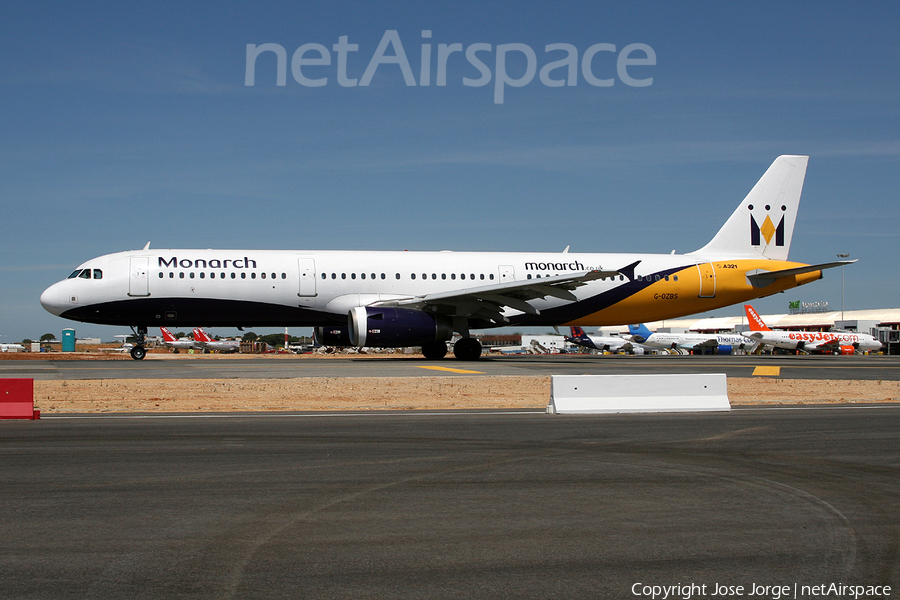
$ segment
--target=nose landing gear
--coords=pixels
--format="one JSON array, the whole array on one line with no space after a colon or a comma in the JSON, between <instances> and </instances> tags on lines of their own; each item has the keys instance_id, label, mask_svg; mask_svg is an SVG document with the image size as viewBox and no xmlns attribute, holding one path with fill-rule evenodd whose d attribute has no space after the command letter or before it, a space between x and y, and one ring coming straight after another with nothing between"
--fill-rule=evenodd
<instances>
[{"instance_id":1,"label":"nose landing gear","mask_svg":"<svg viewBox=\"0 0 900 600\"><path fill-rule=\"evenodd\" d=\"M135 343L130 352L131 356L134 360L141 360L146 356L145 341L145 337L147 333L147 326L138 326L136 327L130 327L135 334Z\"/></svg>"}]
</instances>

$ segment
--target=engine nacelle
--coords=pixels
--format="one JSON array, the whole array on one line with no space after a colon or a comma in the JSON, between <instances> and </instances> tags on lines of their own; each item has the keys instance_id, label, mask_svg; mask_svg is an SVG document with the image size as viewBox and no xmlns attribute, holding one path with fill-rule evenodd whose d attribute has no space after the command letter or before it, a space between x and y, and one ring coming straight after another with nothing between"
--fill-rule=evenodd
<instances>
[{"instance_id":1,"label":"engine nacelle","mask_svg":"<svg viewBox=\"0 0 900 600\"><path fill-rule=\"evenodd\" d=\"M395 347L416 346L450 339L452 335L452 324L450 318L442 315L434 315L419 310L389 307L354 307L348 314L349 335L351 344L358 347Z\"/></svg>"},{"instance_id":2,"label":"engine nacelle","mask_svg":"<svg viewBox=\"0 0 900 600\"><path fill-rule=\"evenodd\" d=\"M314 327L314 339L319 345L328 346L334 346L343 347L352 346L350 339L348 328L344 326L331 325L329 326Z\"/></svg>"}]
</instances>

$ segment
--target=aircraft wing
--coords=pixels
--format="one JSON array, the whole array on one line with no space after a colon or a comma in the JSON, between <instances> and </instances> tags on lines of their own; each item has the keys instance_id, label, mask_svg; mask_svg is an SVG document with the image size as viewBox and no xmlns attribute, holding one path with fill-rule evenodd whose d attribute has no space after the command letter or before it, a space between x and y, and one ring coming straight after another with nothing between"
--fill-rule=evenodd
<instances>
[{"instance_id":1,"label":"aircraft wing","mask_svg":"<svg viewBox=\"0 0 900 600\"><path fill-rule=\"evenodd\" d=\"M718 347L718 340L714 338L710 338L704 341L694 344L694 348L708 347L713 348Z\"/></svg>"},{"instance_id":2,"label":"aircraft wing","mask_svg":"<svg viewBox=\"0 0 900 600\"><path fill-rule=\"evenodd\" d=\"M833 337L833 338L816 343L812 344L808 343L805 345L805 349L810 350L808 349L831 348L835 348L841 346L841 341L838 337Z\"/></svg>"},{"instance_id":3,"label":"aircraft wing","mask_svg":"<svg viewBox=\"0 0 900 600\"><path fill-rule=\"evenodd\" d=\"M624 274L632 279L634 271L635 263L620 270L614 271L595 270L481 286L466 288L414 297L377 302L372 306L391 306L411 308L449 315L482 318L498 323L504 323L508 321L502 314L505 306L528 314L537 315L540 311L527 302L539 298L553 297L574 302L577 298L572 291L596 279Z\"/></svg>"},{"instance_id":4,"label":"aircraft wing","mask_svg":"<svg viewBox=\"0 0 900 600\"><path fill-rule=\"evenodd\" d=\"M858 259L853 260L839 261L776 271L770 271L758 270L755 272L748 272L747 277L750 284L754 287L764 287L773 283L778 279L789 277L802 274L855 263Z\"/></svg>"}]
</instances>

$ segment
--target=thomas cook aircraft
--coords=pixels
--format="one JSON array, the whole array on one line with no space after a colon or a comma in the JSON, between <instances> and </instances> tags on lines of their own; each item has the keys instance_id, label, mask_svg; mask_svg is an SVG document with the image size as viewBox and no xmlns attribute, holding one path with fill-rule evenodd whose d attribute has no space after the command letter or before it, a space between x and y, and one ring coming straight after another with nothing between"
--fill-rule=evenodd
<instances>
[{"instance_id":1,"label":"thomas cook aircraft","mask_svg":"<svg viewBox=\"0 0 900 600\"><path fill-rule=\"evenodd\" d=\"M426 358L443 358L453 331L461 335L453 353L462 360L478 359L482 347L469 331L500 326L601 326L670 319L764 297L820 279L823 269L843 265L848 261L811 265L787 261L808 160L807 155L778 157L707 245L687 254L619 254L547 253L299 251L151 249L149 242L143 249L106 255L83 262L68 278L50 286L40 297L45 310L64 318L90 323L131 326L138 337L131 356L141 360L145 355L143 340L149 326L179 327L201 323L209 327L313 326L321 344L378 347L421 346Z\"/></svg>"},{"instance_id":2,"label":"thomas cook aircraft","mask_svg":"<svg viewBox=\"0 0 900 600\"><path fill-rule=\"evenodd\" d=\"M631 335L630 339L635 343L652 348L682 349L692 351L700 351L707 349L716 354L731 354L734 349L742 349L756 347L755 342L740 334L721 333L717 334L687 333L672 333L652 332L643 324L627 326Z\"/></svg>"}]
</instances>

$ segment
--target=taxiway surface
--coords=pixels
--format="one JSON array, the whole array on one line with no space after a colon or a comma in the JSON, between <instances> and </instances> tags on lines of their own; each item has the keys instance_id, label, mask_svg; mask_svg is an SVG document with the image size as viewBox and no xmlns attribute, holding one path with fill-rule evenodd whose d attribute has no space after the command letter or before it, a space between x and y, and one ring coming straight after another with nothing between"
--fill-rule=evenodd
<instances>
[{"instance_id":1,"label":"taxiway surface","mask_svg":"<svg viewBox=\"0 0 900 600\"><path fill-rule=\"evenodd\" d=\"M715 585L813 585L834 583L900 586L900 407L738 409L726 414L554 416L534 412L89 416L50 417L34 422L0 422L2 473L0 536L0 598L478 598L634 598L634 585L706 584L709 598Z\"/></svg>"},{"instance_id":2,"label":"taxiway surface","mask_svg":"<svg viewBox=\"0 0 900 600\"><path fill-rule=\"evenodd\" d=\"M599 374L706 373L724 373L729 377L750 377L758 366L779 367L781 379L824 379L900 381L900 356L591 356L581 355L490 356L477 361L459 361L450 359L431 361L423 359L361 357L357 358L243 357L149 356L143 361L119 360L19 360L0 361L0 377L28 377L36 380L71 379L268 379L307 377L404 377L468 374L535 376L549 375Z\"/></svg>"}]
</instances>

